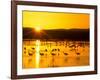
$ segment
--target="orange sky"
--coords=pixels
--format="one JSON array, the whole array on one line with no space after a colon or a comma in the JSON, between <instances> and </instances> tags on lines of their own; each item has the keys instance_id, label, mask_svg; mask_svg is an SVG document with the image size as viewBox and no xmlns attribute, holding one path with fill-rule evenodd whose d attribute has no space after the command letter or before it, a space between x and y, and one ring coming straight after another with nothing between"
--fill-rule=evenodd
<instances>
[{"instance_id":1,"label":"orange sky","mask_svg":"<svg viewBox=\"0 0 100 80\"><path fill-rule=\"evenodd\" d=\"M83 29L88 29L89 27L90 21L89 23L90 19L90 15L88 14L73 13L69 13L65 12L67 13L55 12L43 12L29 11L23 11L23 27L29 27L34 28L39 27L43 29L70 29L74 28Z\"/></svg>"}]
</instances>

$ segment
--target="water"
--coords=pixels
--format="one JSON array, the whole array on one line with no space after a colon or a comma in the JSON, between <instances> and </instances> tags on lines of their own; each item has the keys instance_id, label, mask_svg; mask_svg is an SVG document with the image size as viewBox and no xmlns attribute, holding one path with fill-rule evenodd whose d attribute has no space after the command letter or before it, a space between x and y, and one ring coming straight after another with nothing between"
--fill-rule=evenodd
<instances>
[{"instance_id":1,"label":"water","mask_svg":"<svg viewBox=\"0 0 100 80\"><path fill-rule=\"evenodd\" d=\"M89 42L87 41L74 41L62 40L64 41L56 40L41 40L43 41L37 40L24 40L23 43L23 54L22 63L23 63L22 65L24 69L37 68L41 68L60 67L75 66L84 66L89 65Z\"/></svg>"}]
</instances>

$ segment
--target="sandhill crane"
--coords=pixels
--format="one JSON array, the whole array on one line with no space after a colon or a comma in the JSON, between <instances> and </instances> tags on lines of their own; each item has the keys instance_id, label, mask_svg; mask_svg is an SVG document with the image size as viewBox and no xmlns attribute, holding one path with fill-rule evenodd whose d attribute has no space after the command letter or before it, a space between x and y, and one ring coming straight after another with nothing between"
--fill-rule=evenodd
<instances>
[{"instance_id":1,"label":"sandhill crane","mask_svg":"<svg viewBox=\"0 0 100 80\"><path fill-rule=\"evenodd\" d=\"M47 52L47 49L44 50Z\"/></svg>"},{"instance_id":2,"label":"sandhill crane","mask_svg":"<svg viewBox=\"0 0 100 80\"><path fill-rule=\"evenodd\" d=\"M28 55L31 56L34 54L32 50L28 50Z\"/></svg>"},{"instance_id":3,"label":"sandhill crane","mask_svg":"<svg viewBox=\"0 0 100 80\"><path fill-rule=\"evenodd\" d=\"M67 56L68 54L69 53L65 53L63 54Z\"/></svg>"},{"instance_id":4,"label":"sandhill crane","mask_svg":"<svg viewBox=\"0 0 100 80\"><path fill-rule=\"evenodd\" d=\"M41 56L45 55L43 54L45 53L40 53Z\"/></svg>"},{"instance_id":5,"label":"sandhill crane","mask_svg":"<svg viewBox=\"0 0 100 80\"><path fill-rule=\"evenodd\" d=\"M60 51L60 49L57 50Z\"/></svg>"},{"instance_id":6,"label":"sandhill crane","mask_svg":"<svg viewBox=\"0 0 100 80\"><path fill-rule=\"evenodd\" d=\"M26 50L26 47L24 47L24 50Z\"/></svg>"},{"instance_id":7,"label":"sandhill crane","mask_svg":"<svg viewBox=\"0 0 100 80\"><path fill-rule=\"evenodd\" d=\"M29 52L28 51L28 55L31 56L34 54Z\"/></svg>"},{"instance_id":8,"label":"sandhill crane","mask_svg":"<svg viewBox=\"0 0 100 80\"><path fill-rule=\"evenodd\" d=\"M78 55L80 55L80 53L75 53Z\"/></svg>"},{"instance_id":9,"label":"sandhill crane","mask_svg":"<svg viewBox=\"0 0 100 80\"><path fill-rule=\"evenodd\" d=\"M53 56L57 55L55 53L51 53L52 57Z\"/></svg>"},{"instance_id":10,"label":"sandhill crane","mask_svg":"<svg viewBox=\"0 0 100 80\"><path fill-rule=\"evenodd\" d=\"M32 48L33 51L35 48Z\"/></svg>"}]
</instances>

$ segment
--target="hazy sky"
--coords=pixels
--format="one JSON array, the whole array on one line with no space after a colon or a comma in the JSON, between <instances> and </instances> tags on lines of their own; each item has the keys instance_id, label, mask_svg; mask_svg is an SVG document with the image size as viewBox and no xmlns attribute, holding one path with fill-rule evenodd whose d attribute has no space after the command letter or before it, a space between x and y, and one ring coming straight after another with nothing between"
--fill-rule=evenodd
<instances>
[{"instance_id":1,"label":"hazy sky","mask_svg":"<svg viewBox=\"0 0 100 80\"><path fill-rule=\"evenodd\" d=\"M90 15L88 14L73 13L69 13L65 12L67 13L53 12L41 12L27 11L23 11L23 27L29 27L34 28L39 27L43 29L73 29L71 28L85 29L89 28L89 27L90 21L89 23L90 19Z\"/></svg>"}]
</instances>

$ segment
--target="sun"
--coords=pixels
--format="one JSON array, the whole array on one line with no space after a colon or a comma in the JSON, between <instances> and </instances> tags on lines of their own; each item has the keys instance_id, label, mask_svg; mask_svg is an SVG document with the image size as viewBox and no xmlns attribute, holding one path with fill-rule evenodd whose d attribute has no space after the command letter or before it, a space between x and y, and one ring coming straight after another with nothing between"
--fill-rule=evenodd
<instances>
[{"instance_id":1,"label":"sun","mask_svg":"<svg viewBox=\"0 0 100 80\"><path fill-rule=\"evenodd\" d=\"M39 31L40 33L41 29L40 27L36 27L35 29L38 33Z\"/></svg>"}]
</instances>

